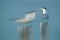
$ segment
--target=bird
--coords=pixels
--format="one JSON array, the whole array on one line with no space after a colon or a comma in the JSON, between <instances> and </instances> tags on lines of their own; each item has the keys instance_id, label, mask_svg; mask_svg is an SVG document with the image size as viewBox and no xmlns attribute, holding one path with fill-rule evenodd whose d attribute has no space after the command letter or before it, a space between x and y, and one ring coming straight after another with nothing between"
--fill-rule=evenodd
<instances>
[{"instance_id":1,"label":"bird","mask_svg":"<svg viewBox=\"0 0 60 40\"><path fill-rule=\"evenodd\" d=\"M43 7L42 6L41 11L42 9L43 19L49 19L49 14L47 12L47 8Z\"/></svg>"},{"instance_id":2,"label":"bird","mask_svg":"<svg viewBox=\"0 0 60 40\"><path fill-rule=\"evenodd\" d=\"M27 12L25 15L25 17L17 20L14 22L20 22L25 23L33 21L35 19L36 13L35 11L31 12Z\"/></svg>"}]
</instances>

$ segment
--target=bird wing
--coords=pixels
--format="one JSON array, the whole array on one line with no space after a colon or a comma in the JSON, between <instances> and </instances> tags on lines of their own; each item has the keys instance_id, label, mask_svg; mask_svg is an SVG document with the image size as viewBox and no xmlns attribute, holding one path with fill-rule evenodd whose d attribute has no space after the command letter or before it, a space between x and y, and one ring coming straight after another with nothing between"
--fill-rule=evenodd
<instances>
[{"instance_id":1,"label":"bird wing","mask_svg":"<svg viewBox=\"0 0 60 40\"><path fill-rule=\"evenodd\" d=\"M16 20L16 22L20 22L25 23L31 21L29 20L25 20L27 19L23 18L19 20Z\"/></svg>"},{"instance_id":2,"label":"bird wing","mask_svg":"<svg viewBox=\"0 0 60 40\"><path fill-rule=\"evenodd\" d=\"M25 19L27 20L31 20L35 19L35 13L28 13L30 14L26 14Z\"/></svg>"},{"instance_id":3,"label":"bird wing","mask_svg":"<svg viewBox=\"0 0 60 40\"><path fill-rule=\"evenodd\" d=\"M35 14L37 13L34 12L32 13L26 14L24 18L17 20L16 21L16 22L20 22L24 23L29 22L35 19Z\"/></svg>"}]
</instances>

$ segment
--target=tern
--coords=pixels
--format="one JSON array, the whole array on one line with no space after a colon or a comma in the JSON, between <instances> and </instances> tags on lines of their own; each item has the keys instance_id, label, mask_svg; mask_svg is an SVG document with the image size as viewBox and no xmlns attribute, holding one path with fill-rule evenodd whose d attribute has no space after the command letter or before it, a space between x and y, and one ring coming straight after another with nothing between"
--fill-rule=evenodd
<instances>
[{"instance_id":1,"label":"tern","mask_svg":"<svg viewBox=\"0 0 60 40\"><path fill-rule=\"evenodd\" d=\"M27 12L27 13L24 18L14 21L16 22L20 22L25 23L30 22L34 20L36 15L36 12Z\"/></svg>"}]
</instances>

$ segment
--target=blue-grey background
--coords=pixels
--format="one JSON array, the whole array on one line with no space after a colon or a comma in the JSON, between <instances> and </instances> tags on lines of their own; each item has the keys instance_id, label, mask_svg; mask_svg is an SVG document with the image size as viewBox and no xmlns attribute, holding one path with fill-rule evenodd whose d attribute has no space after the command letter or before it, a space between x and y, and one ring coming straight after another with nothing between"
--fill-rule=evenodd
<instances>
[{"instance_id":1,"label":"blue-grey background","mask_svg":"<svg viewBox=\"0 0 60 40\"><path fill-rule=\"evenodd\" d=\"M47 9L47 14L48 12L50 17L49 22L49 40L60 40L60 0L0 0L0 40L18 40L18 36L17 29L18 26L23 26L23 24L21 23L14 23L8 20L18 18L23 18L26 12L34 11L38 11L36 12L40 13L40 10L38 10L42 7L47 7L48 11ZM42 20L41 16L42 18L41 14L37 14L36 17L35 21L32 23L32 27L33 26L31 30L32 30L32 34L30 35L32 35L32 39L30 40L40 40L40 31L39 27L40 29L39 24ZM30 22L30 24L31 24L31 23Z\"/></svg>"}]
</instances>

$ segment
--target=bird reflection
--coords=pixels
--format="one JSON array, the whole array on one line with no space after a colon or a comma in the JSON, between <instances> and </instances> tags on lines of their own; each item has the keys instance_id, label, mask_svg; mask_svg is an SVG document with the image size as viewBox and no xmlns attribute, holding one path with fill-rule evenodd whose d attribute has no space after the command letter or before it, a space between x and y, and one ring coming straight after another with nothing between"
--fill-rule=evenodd
<instances>
[{"instance_id":1,"label":"bird reflection","mask_svg":"<svg viewBox=\"0 0 60 40\"><path fill-rule=\"evenodd\" d=\"M30 28L32 28L28 26L24 26L22 29L21 33L20 31L22 40L28 40L28 38L30 34Z\"/></svg>"}]
</instances>

